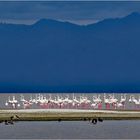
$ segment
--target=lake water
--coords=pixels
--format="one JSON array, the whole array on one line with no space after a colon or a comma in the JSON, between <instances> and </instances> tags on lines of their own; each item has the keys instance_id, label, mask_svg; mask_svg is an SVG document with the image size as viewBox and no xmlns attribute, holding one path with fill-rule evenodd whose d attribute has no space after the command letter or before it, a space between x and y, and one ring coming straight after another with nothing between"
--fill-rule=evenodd
<instances>
[{"instance_id":1,"label":"lake water","mask_svg":"<svg viewBox=\"0 0 140 140\"><path fill-rule=\"evenodd\" d=\"M18 122L13 125L8 125L0 124L0 139L27 139L100 139L127 139L140 139L140 121L106 121L98 123L94 125L87 121L81 121L77 122L73 121L71 122Z\"/></svg>"}]
</instances>

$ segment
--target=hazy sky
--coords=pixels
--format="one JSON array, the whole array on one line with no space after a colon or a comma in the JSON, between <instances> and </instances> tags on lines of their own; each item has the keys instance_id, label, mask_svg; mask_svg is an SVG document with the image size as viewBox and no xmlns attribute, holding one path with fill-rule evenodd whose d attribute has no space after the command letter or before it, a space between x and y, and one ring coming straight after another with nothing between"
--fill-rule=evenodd
<instances>
[{"instance_id":1,"label":"hazy sky","mask_svg":"<svg viewBox=\"0 0 140 140\"><path fill-rule=\"evenodd\" d=\"M10 2L0 2L0 21L2 22L6 22L23 23L30 24L42 18L48 18L60 20L69 21L79 24L86 24L96 22L101 20L105 18L109 18L122 17L127 15L131 13L132 12L140 12L140 2L118 2L106 2L96 2L92 1L84 2L72 1L70 2L66 1L56 2L58 1L50 2L52 1L46 2L12 2L8 1Z\"/></svg>"}]
</instances>

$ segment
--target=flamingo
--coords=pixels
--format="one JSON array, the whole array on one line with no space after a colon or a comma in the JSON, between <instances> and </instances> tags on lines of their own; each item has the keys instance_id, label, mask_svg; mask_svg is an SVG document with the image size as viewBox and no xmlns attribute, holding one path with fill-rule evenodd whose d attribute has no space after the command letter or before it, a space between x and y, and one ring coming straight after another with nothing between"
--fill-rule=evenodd
<instances>
[{"instance_id":1,"label":"flamingo","mask_svg":"<svg viewBox=\"0 0 140 140\"><path fill-rule=\"evenodd\" d=\"M138 108L140 104L140 103L133 95L132 100L133 101L135 105L135 109L139 109Z\"/></svg>"},{"instance_id":2,"label":"flamingo","mask_svg":"<svg viewBox=\"0 0 140 140\"><path fill-rule=\"evenodd\" d=\"M124 94L124 97L121 93L121 98L120 102L123 103L126 101L126 94Z\"/></svg>"},{"instance_id":3,"label":"flamingo","mask_svg":"<svg viewBox=\"0 0 140 140\"><path fill-rule=\"evenodd\" d=\"M23 95L21 95L20 102L17 100L15 95L13 96L9 96L5 103L5 106L9 106L15 109L15 108L20 107L20 104L19 104L21 101L24 109L32 107L33 104L37 105L42 108L75 108L79 109L80 108L85 109L89 109L96 108L100 109L102 108L103 100L107 109L111 109L110 108L114 109L121 108L125 108L125 103L126 105L127 98L126 94L121 94L120 99L119 101L115 96L114 93L109 95L104 93L103 97L105 97L102 99L100 94L97 94L93 96L91 100L85 95L77 96L77 97L73 94L72 98L68 95L64 96L59 95L51 96L51 93L48 97L43 94L38 93L34 98L31 94L30 99L26 100ZM140 106L140 97L139 95L137 99L136 96L132 95L130 95L128 99L128 102L135 105L135 109L138 109Z\"/></svg>"},{"instance_id":4,"label":"flamingo","mask_svg":"<svg viewBox=\"0 0 140 140\"><path fill-rule=\"evenodd\" d=\"M63 98L58 96L57 95L57 99L59 108L62 108L63 104Z\"/></svg>"},{"instance_id":5,"label":"flamingo","mask_svg":"<svg viewBox=\"0 0 140 140\"><path fill-rule=\"evenodd\" d=\"M46 102L46 100L43 95L40 95L38 102L40 107L42 108L46 108L47 107Z\"/></svg>"},{"instance_id":6,"label":"flamingo","mask_svg":"<svg viewBox=\"0 0 140 140\"><path fill-rule=\"evenodd\" d=\"M10 95L8 98L8 101L6 101L5 106L8 106L12 104L12 102L10 98Z\"/></svg>"},{"instance_id":7,"label":"flamingo","mask_svg":"<svg viewBox=\"0 0 140 140\"><path fill-rule=\"evenodd\" d=\"M98 96L93 96L93 101L94 103L93 104L95 103L99 110L100 109L102 108L102 101L100 97L100 93ZM93 106L95 105L91 105Z\"/></svg>"},{"instance_id":8,"label":"flamingo","mask_svg":"<svg viewBox=\"0 0 140 140\"><path fill-rule=\"evenodd\" d=\"M126 94L124 94L124 97L121 93L121 98L120 103L124 104L123 105L123 109L125 109L126 96Z\"/></svg>"},{"instance_id":9,"label":"flamingo","mask_svg":"<svg viewBox=\"0 0 140 140\"><path fill-rule=\"evenodd\" d=\"M97 98L98 100L98 109L102 109L102 101L100 97L100 93Z\"/></svg>"},{"instance_id":10,"label":"flamingo","mask_svg":"<svg viewBox=\"0 0 140 140\"><path fill-rule=\"evenodd\" d=\"M91 101L87 99L88 98L84 96L80 96L80 104L84 109L88 107Z\"/></svg>"},{"instance_id":11,"label":"flamingo","mask_svg":"<svg viewBox=\"0 0 140 140\"><path fill-rule=\"evenodd\" d=\"M114 94L111 96L110 94L110 105L111 103L114 109L115 109L116 105L118 101L118 99L116 99Z\"/></svg>"},{"instance_id":12,"label":"flamingo","mask_svg":"<svg viewBox=\"0 0 140 140\"><path fill-rule=\"evenodd\" d=\"M5 106L8 106L9 105L7 101L5 102Z\"/></svg>"},{"instance_id":13,"label":"flamingo","mask_svg":"<svg viewBox=\"0 0 140 140\"><path fill-rule=\"evenodd\" d=\"M10 106L11 104L12 108L16 109L14 108L20 107L20 105L16 99L14 95L11 101L10 99L10 95L9 98L8 104L6 102L5 105L8 105L9 104Z\"/></svg>"},{"instance_id":14,"label":"flamingo","mask_svg":"<svg viewBox=\"0 0 140 140\"><path fill-rule=\"evenodd\" d=\"M69 107L72 105L73 105L73 100L69 99L69 95L67 95L67 96L64 100L63 98L63 102L64 106Z\"/></svg>"},{"instance_id":15,"label":"flamingo","mask_svg":"<svg viewBox=\"0 0 140 140\"><path fill-rule=\"evenodd\" d=\"M29 101L25 100L23 95L21 95L20 101L22 102L23 106L24 109L29 108L31 107L29 106L31 106Z\"/></svg>"},{"instance_id":16,"label":"flamingo","mask_svg":"<svg viewBox=\"0 0 140 140\"><path fill-rule=\"evenodd\" d=\"M114 105L118 108L123 107L123 103L119 102L118 102Z\"/></svg>"},{"instance_id":17,"label":"flamingo","mask_svg":"<svg viewBox=\"0 0 140 140\"><path fill-rule=\"evenodd\" d=\"M73 101L72 105L77 108L80 104L80 101L77 100L76 96L74 97L73 95Z\"/></svg>"},{"instance_id":18,"label":"flamingo","mask_svg":"<svg viewBox=\"0 0 140 140\"><path fill-rule=\"evenodd\" d=\"M131 105L133 102L132 98L133 96L134 95L130 95L128 102L130 103L130 106L132 109L132 105Z\"/></svg>"},{"instance_id":19,"label":"flamingo","mask_svg":"<svg viewBox=\"0 0 140 140\"><path fill-rule=\"evenodd\" d=\"M91 107L96 108L97 107L97 103L93 103L92 102Z\"/></svg>"},{"instance_id":20,"label":"flamingo","mask_svg":"<svg viewBox=\"0 0 140 140\"><path fill-rule=\"evenodd\" d=\"M104 102L106 106L106 109L110 109L110 102L108 98L106 98L106 94L104 92Z\"/></svg>"},{"instance_id":21,"label":"flamingo","mask_svg":"<svg viewBox=\"0 0 140 140\"><path fill-rule=\"evenodd\" d=\"M128 103L132 103L132 99L133 95L130 95L130 97L128 101L130 102Z\"/></svg>"}]
</instances>

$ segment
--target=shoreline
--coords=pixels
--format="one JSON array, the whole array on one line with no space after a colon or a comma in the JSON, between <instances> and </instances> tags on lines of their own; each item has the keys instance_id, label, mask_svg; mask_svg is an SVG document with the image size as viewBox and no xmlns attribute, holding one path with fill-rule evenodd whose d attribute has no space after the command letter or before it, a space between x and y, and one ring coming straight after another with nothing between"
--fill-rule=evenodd
<instances>
[{"instance_id":1,"label":"shoreline","mask_svg":"<svg viewBox=\"0 0 140 140\"><path fill-rule=\"evenodd\" d=\"M65 121L72 121L89 120L98 118L102 118L104 120L140 120L140 111L133 110L135 111L129 110L131 111L125 110L89 110L71 109L21 109L19 110L0 110L0 119L1 121L6 120L10 120L11 115L12 116L16 116L16 115L20 118L14 118L15 121L56 121L60 120Z\"/></svg>"}]
</instances>

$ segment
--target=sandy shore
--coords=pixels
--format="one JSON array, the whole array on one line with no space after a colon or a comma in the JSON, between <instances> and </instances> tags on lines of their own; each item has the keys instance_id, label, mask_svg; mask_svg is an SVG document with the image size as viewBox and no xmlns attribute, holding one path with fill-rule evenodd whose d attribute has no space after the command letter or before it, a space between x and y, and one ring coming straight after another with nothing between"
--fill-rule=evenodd
<instances>
[{"instance_id":1,"label":"sandy shore","mask_svg":"<svg viewBox=\"0 0 140 140\"><path fill-rule=\"evenodd\" d=\"M41 120L48 121L52 121L60 119L63 120L81 120L85 119L102 118L106 120L140 120L140 111L116 110L88 110L70 109L25 109L27 110L22 109L20 110L0 110L0 120L9 119L10 119L10 117L14 115L17 115L21 118L18 120L23 121L43 121Z\"/></svg>"}]
</instances>

